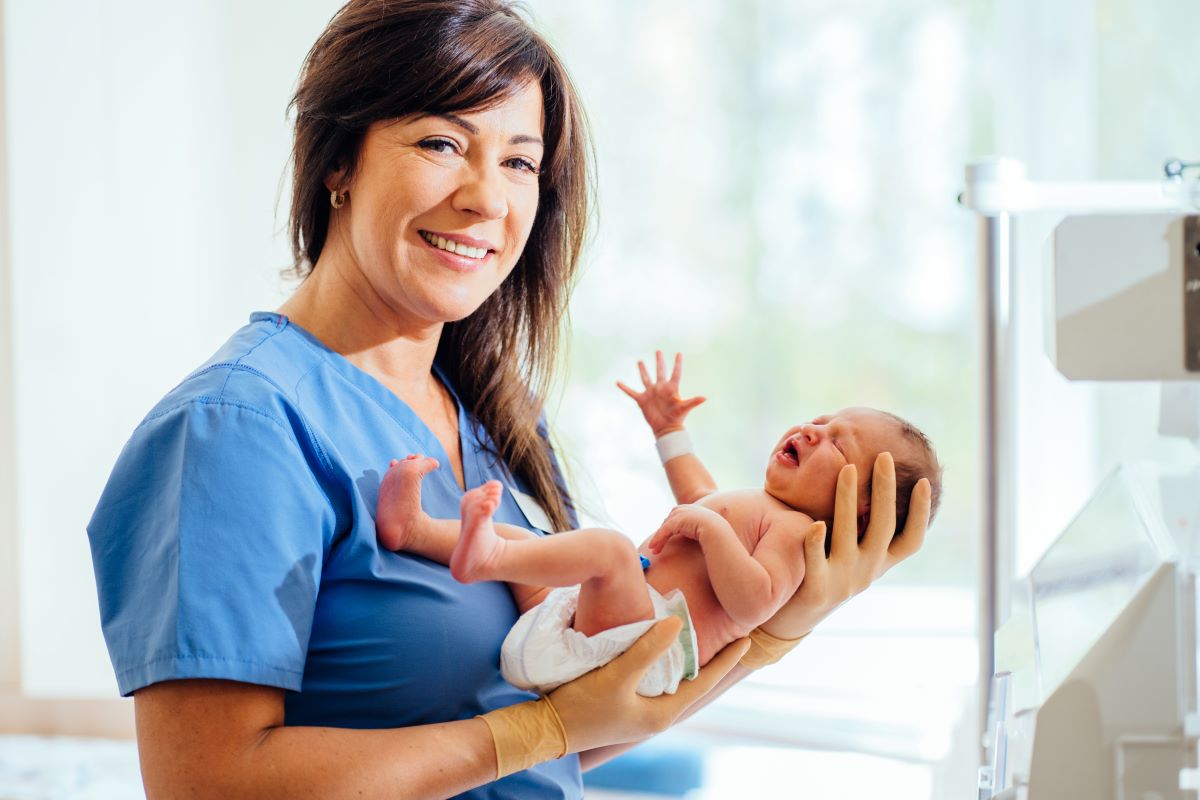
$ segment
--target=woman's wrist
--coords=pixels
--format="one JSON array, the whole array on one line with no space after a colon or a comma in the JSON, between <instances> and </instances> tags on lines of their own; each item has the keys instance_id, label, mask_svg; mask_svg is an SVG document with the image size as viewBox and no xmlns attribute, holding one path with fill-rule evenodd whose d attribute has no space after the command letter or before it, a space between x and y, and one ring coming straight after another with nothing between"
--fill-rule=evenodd
<instances>
[{"instance_id":1,"label":"woman's wrist","mask_svg":"<svg viewBox=\"0 0 1200 800\"><path fill-rule=\"evenodd\" d=\"M805 633L795 638L782 638L772 635L760 627L754 629L749 635L751 642L750 647L742 657L739 663L750 669L758 669L777 662L798 645L809 633Z\"/></svg>"},{"instance_id":2,"label":"woman's wrist","mask_svg":"<svg viewBox=\"0 0 1200 800\"><path fill-rule=\"evenodd\" d=\"M502 708L479 716L491 730L495 749L497 770L496 779L527 769L537 764L560 758L569 751L565 728L556 710L548 697L542 697L535 701L529 701Z\"/></svg>"}]
</instances>

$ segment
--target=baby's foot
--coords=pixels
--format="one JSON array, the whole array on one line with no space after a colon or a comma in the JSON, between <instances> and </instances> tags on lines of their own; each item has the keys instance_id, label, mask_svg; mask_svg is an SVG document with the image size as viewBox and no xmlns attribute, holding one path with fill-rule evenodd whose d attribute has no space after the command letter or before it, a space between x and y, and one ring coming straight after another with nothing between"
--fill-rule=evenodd
<instances>
[{"instance_id":1,"label":"baby's foot","mask_svg":"<svg viewBox=\"0 0 1200 800\"><path fill-rule=\"evenodd\" d=\"M428 473L438 468L438 462L434 459L417 455L409 455L405 460L393 459L380 486L376 517L377 536L381 545L387 549L395 551L411 548L416 537L420 535L424 523L430 519L421 509L421 480Z\"/></svg>"},{"instance_id":2,"label":"baby's foot","mask_svg":"<svg viewBox=\"0 0 1200 800\"><path fill-rule=\"evenodd\" d=\"M495 532L492 516L499 504L503 488L498 481L492 480L466 493L461 503L461 533L449 563L452 575L461 582L471 582L488 579L487 572L505 543Z\"/></svg>"}]
</instances>

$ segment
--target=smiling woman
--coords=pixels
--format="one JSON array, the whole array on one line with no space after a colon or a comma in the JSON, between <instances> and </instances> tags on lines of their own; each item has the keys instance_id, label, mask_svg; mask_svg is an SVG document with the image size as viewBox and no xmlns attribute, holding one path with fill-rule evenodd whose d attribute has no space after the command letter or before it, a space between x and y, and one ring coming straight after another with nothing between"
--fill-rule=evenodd
<instances>
[{"instance_id":1,"label":"smiling woman","mask_svg":"<svg viewBox=\"0 0 1200 800\"><path fill-rule=\"evenodd\" d=\"M341 199L331 219L329 237L320 256L320 266L281 310L294 321L320 336L328 328L341 329L342 321L321 319L331 293L352 292L375 318L391 317L405 327L460 320L476 310L509 275L524 249L538 205L539 190L537 168L542 156L543 99L538 85L529 82L506 101L486 110L451 115L431 114L373 124L364 135L355 171L341 169L327 179L331 191Z\"/></svg>"},{"instance_id":2,"label":"smiling woman","mask_svg":"<svg viewBox=\"0 0 1200 800\"><path fill-rule=\"evenodd\" d=\"M566 527L573 515L541 419L542 404L586 221L588 187L582 114L566 74L549 48L507 4L493 0L354 0L338 13L310 52L296 94L292 244L301 286L279 311L256 313L218 352L159 402L127 442L88 526L104 631L122 694L134 694L143 777L150 797L339 796L443 797L468 791L472 796L575 797L581 793L578 752L646 737L668 724L731 669L742 649L732 648L678 695L649 704L632 691L638 675L675 638L672 624L655 626L621 659L556 691L553 703L517 689L501 678L495 654L517 615L512 598L500 584L463 585L431 561L379 549L374 522L380 475L393 457L410 452L435 453L443 466L425 482L424 505L431 513L456 514L464 491L493 479L507 488L495 518L534 528L517 497L542 508L550 527Z\"/></svg>"},{"instance_id":3,"label":"smiling woman","mask_svg":"<svg viewBox=\"0 0 1200 800\"><path fill-rule=\"evenodd\" d=\"M420 505L431 515L456 518L465 492L485 484L500 486L493 518L526 529L570 528L573 514L541 414L587 221L589 187L583 115L567 75L548 45L502 0L354 0L337 13L309 53L296 92L291 241L299 287L277 312L260 312L153 408L126 443L88 527L105 636L122 694L134 694L142 771L150 797L579 797L581 764L610 756L608 746L640 741L671 724L732 672L747 643L731 643L673 695L645 699L633 691L641 676L678 635L678 620L659 621L620 657L540 698L508 684L499 673L499 646L517 616L512 594L495 581L464 585L432 560L380 548L375 524L381 477L394 457L425 452L439 463L425 479ZM840 513L844 559L811 580L763 628L793 640L881 573L895 520L884 512L871 516L875 535L863 553L853 546L852 511ZM891 491L890 461L876 467L878 493ZM838 496L853 497L854 479L843 474Z\"/></svg>"},{"instance_id":4,"label":"smiling woman","mask_svg":"<svg viewBox=\"0 0 1200 800\"><path fill-rule=\"evenodd\" d=\"M381 16L378 3L350 3L309 52L305 73L292 103L297 115L293 156L295 173L307 176L293 184L291 226L294 272L357 293L376 316L383 309L415 319L446 319L437 359L462 398L485 427L510 468L529 483L557 529L569 527L573 518L537 424L561 341L561 327L585 233L590 202L589 153L583 109L557 56L505 4L484 2L412 2ZM436 271L421 273L423 291L397 289L405 277L405 246L419 250L430 235L495 251L481 268L459 259L442 259L443 266L481 270L477 278L454 283ZM324 331L344 328L346 319L319 321L307 306L301 314ZM321 294L310 278L295 295L302 304ZM363 278L391 274L379 289L363 289ZM313 271L322 258L332 264L328 280ZM332 200L356 206L344 215ZM290 303L280 310L292 315L302 309Z\"/></svg>"}]
</instances>

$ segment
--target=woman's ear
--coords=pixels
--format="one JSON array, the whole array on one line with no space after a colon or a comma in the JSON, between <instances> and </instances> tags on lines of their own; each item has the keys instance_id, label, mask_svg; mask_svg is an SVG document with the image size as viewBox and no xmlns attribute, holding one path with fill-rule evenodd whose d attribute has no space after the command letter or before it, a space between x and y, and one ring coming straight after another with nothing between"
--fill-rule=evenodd
<instances>
[{"instance_id":1,"label":"woman's ear","mask_svg":"<svg viewBox=\"0 0 1200 800\"><path fill-rule=\"evenodd\" d=\"M348 170L345 163L339 161L336 166L335 169L326 174L324 182L327 189L331 192L345 192L348 188L347 184L348 180Z\"/></svg>"},{"instance_id":2,"label":"woman's ear","mask_svg":"<svg viewBox=\"0 0 1200 800\"><path fill-rule=\"evenodd\" d=\"M344 168L340 168L326 175L325 184L330 193L329 201L334 210L339 209L344 205L349 194L348 187L347 172Z\"/></svg>"}]
</instances>

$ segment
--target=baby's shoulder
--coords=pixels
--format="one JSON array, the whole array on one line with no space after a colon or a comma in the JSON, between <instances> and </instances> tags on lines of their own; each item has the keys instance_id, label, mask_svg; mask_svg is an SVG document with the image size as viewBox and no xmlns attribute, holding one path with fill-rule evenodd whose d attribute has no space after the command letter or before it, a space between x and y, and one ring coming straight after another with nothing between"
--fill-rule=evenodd
<instances>
[{"instance_id":1,"label":"baby's shoulder","mask_svg":"<svg viewBox=\"0 0 1200 800\"><path fill-rule=\"evenodd\" d=\"M728 518L732 514L738 514L765 507L762 496L766 497L764 493L751 490L734 490L713 492L699 500L697 504Z\"/></svg>"},{"instance_id":2,"label":"baby's shoulder","mask_svg":"<svg viewBox=\"0 0 1200 800\"><path fill-rule=\"evenodd\" d=\"M810 515L770 498L773 502L764 510L764 528L772 528L781 527L789 530L793 529L802 532L807 531L814 520Z\"/></svg>"}]
</instances>

